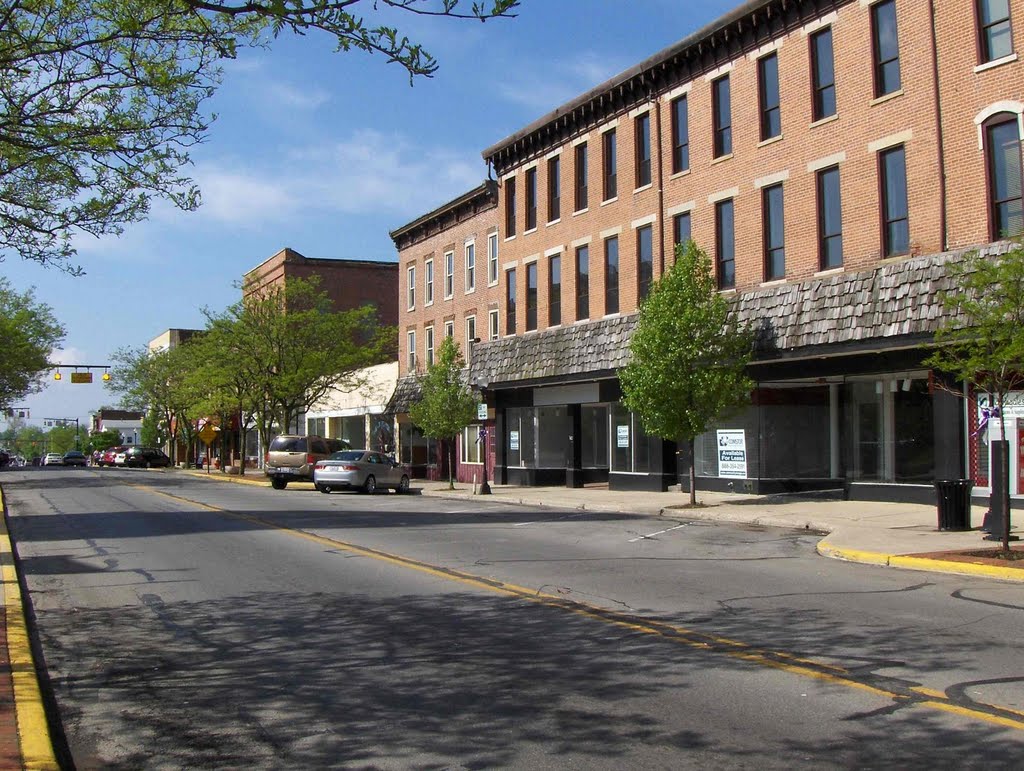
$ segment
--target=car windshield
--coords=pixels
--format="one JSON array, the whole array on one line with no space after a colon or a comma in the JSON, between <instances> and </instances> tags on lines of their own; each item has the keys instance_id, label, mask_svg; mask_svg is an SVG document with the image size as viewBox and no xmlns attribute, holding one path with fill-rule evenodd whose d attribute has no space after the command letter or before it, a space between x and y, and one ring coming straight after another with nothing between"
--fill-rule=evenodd
<instances>
[{"instance_id":1,"label":"car windshield","mask_svg":"<svg viewBox=\"0 0 1024 771\"><path fill-rule=\"evenodd\" d=\"M357 461L361 459L364 453L361 451L345 450L347 451L339 451L330 455L331 460L353 461Z\"/></svg>"}]
</instances>

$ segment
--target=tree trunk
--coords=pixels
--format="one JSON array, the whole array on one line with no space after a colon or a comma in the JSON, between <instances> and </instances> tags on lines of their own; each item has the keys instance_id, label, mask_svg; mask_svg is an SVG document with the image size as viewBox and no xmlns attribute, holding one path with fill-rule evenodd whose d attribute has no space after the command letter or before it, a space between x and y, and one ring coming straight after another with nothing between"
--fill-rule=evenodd
<instances>
[{"instance_id":1,"label":"tree trunk","mask_svg":"<svg viewBox=\"0 0 1024 771\"><path fill-rule=\"evenodd\" d=\"M454 468L455 452L454 454L455 442L453 439L449 439L448 442L449 469L448 467L449 475L449 489L454 489Z\"/></svg>"},{"instance_id":2,"label":"tree trunk","mask_svg":"<svg viewBox=\"0 0 1024 771\"><path fill-rule=\"evenodd\" d=\"M691 437L690 442L689 484L690 494L690 506L696 506L695 475L695 439Z\"/></svg>"}]
</instances>

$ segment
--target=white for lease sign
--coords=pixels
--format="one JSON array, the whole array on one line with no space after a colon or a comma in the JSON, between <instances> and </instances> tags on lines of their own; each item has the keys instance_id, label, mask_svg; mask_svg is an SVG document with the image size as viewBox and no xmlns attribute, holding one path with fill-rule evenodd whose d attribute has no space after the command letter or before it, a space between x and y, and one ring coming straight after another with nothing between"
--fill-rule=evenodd
<instances>
[{"instance_id":1,"label":"white for lease sign","mask_svg":"<svg viewBox=\"0 0 1024 771\"><path fill-rule=\"evenodd\" d=\"M747 478L747 465L745 443L745 431L741 429L717 430L719 477Z\"/></svg>"}]
</instances>

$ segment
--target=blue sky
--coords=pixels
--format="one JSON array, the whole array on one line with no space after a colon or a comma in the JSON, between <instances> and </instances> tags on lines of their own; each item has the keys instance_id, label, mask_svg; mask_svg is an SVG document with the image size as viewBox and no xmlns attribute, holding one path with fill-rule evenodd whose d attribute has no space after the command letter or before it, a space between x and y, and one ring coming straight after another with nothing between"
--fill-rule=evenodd
<instances>
[{"instance_id":1,"label":"blue sky","mask_svg":"<svg viewBox=\"0 0 1024 771\"><path fill-rule=\"evenodd\" d=\"M118 347L143 345L169 327L203 327L202 307L220 310L238 299L236 284L244 273L287 245L309 257L394 260L398 257L387 233L477 185L487 174L480 152L572 98L682 38L738 5L740 0L524 0L516 18L477 22L398 15L394 23L438 58L440 69L432 79L417 79L412 87L403 69L361 52L336 53L326 36L281 37L267 50L246 50L225 66L224 83L206 108L217 115L207 142L194 150L191 175L201 187L204 203L197 212L184 213L157 201L147 222L130 227L120 238L82 239L76 244L86 276L74 278L7 255L0 270L19 291L35 286L37 299L50 305L69 333L53 361L65 364L105 364ZM87 417L89 412L117 400L99 384L89 385L49 381L45 392L24 399L33 417Z\"/></svg>"}]
</instances>

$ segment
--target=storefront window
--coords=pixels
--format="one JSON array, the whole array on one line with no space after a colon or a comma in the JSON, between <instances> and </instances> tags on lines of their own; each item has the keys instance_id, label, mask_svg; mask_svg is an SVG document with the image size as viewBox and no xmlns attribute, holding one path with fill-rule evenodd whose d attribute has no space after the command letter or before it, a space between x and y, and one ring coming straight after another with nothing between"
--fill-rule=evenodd
<instances>
[{"instance_id":1,"label":"storefront window","mask_svg":"<svg viewBox=\"0 0 1024 771\"><path fill-rule=\"evenodd\" d=\"M369 449L380 452L391 453L394 451L394 434L392 421L383 415L375 415L371 416L370 443Z\"/></svg>"},{"instance_id":2,"label":"storefront window","mask_svg":"<svg viewBox=\"0 0 1024 771\"><path fill-rule=\"evenodd\" d=\"M461 463L481 463L481 443L479 436L481 426L474 424L464 428L461 439Z\"/></svg>"},{"instance_id":3,"label":"storefront window","mask_svg":"<svg viewBox=\"0 0 1024 771\"><path fill-rule=\"evenodd\" d=\"M649 437L644 430L640 418L627 410L623 405L617 403L611 406L611 415L612 471L628 473L649 473L652 468L651 460L653 444L661 440L654 437Z\"/></svg>"},{"instance_id":4,"label":"storefront window","mask_svg":"<svg viewBox=\"0 0 1024 771\"><path fill-rule=\"evenodd\" d=\"M366 443L365 432L365 418L362 414L357 416L346 416L341 419L340 434L340 438L348 442L354 448L360 448L364 447Z\"/></svg>"},{"instance_id":5,"label":"storefront window","mask_svg":"<svg viewBox=\"0 0 1024 771\"><path fill-rule=\"evenodd\" d=\"M582 468L598 468L607 469L609 465L608 458L608 438L609 410L606 405L581 405L581 432L582 436L581 455Z\"/></svg>"},{"instance_id":6,"label":"storefront window","mask_svg":"<svg viewBox=\"0 0 1024 771\"><path fill-rule=\"evenodd\" d=\"M410 423L403 423L400 428L401 452L401 461L406 464L418 466L427 465L434 465L438 463L437 441L423 436L419 428Z\"/></svg>"},{"instance_id":7,"label":"storefront window","mask_svg":"<svg viewBox=\"0 0 1024 771\"><path fill-rule=\"evenodd\" d=\"M755 410L759 411L760 434L760 478L791 479L828 478L831 473L830 450L830 395L828 385L803 388L760 388L754 393ZM748 437L758 436L756 432L748 433ZM748 472L753 476L755 466Z\"/></svg>"},{"instance_id":8,"label":"storefront window","mask_svg":"<svg viewBox=\"0 0 1024 771\"><path fill-rule=\"evenodd\" d=\"M887 378L872 381L854 382L844 385L844 410L845 458L848 477L854 481L921 483L931 481L934 471L934 439L932 398L928 391L927 379L919 378Z\"/></svg>"},{"instance_id":9,"label":"storefront window","mask_svg":"<svg viewBox=\"0 0 1024 771\"><path fill-rule=\"evenodd\" d=\"M307 435L318 436L326 436L326 418L316 418L314 419L307 419Z\"/></svg>"}]
</instances>

